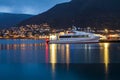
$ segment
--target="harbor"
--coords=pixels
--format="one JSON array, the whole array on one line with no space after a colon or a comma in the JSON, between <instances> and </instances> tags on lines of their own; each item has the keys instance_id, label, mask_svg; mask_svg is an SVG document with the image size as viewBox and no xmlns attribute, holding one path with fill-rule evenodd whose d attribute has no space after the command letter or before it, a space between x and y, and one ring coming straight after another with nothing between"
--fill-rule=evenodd
<instances>
[{"instance_id":1,"label":"harbor","mask_svg":"<svg viewBox=\"0 0 120 80\"><path fill-rule=\"evenodd\" d=\"M120 0L0 0L0 80L120 80Z\"/></svg>"},{"instance_id":2,"label":"harbor","mask_svg":"<svg viewBox=\"0 0 120 80\"><path fill-rule=\"evenodd\" d=\"M42 76L42 79L45 80L68 80L66 79L73 80L89 80L108 80L112 78L114 80L118 80L120 75L120 68L119 70L120 64L119 65L120 59L120 57L119 59L120 53L119 55L120 49L120 43L102 43L82 44L46 44L43 40L25 39L18 39L14 40L8 39L0 39L0 61L1 65L0 66L0 70L2 71L0 74L0 79L3 80L13 79L14 80L31 80L35 79L36 80L40 80Z\"/></svg>"},{"instance_id":3,"label":"harbor","mask_svg":"<svg viewBox=\"0 0 120 80\"><path fill-rule=\"evenodd\" d=\"M37 32L34 36L33 34L32 36L33 32L30 32L29 35L22 34L18 34L16 30L16 34L10 34L10 31L7 31L7 33L2 33L1 31L1 34L6 34L4 36L0 36L0 39L31 39L46 40L46 39L53 40L57 38L57 37L62 35L69 34L73 34L69 32L73 29L63 30L64 29L60 30L55 29L57 30L49 28L47 24L46 26L47 26L45 30L47 30L47 34L44 33L44 32L40 34L38 33ZM78 30L78 32L82 32L95 34L95 35L99 37L99 42L120 42L120 30L111 30L107 29L101 30L93 30L89 28L81 29L83 28L77 28ZM43 30L42 27L41 29ZM22 33L24 32L19 32Z\"/></svg>"},{"instance_id":4,"label":"harbor","mask_svg":"<svg viewBox=\"0 0 120 80\"><path fill-rule=\"evenodd\" d=\"M74 26L75 27L71 30L70 30L63 32L56 33L52 34L47 38L46 37L46 42L53 43L90 43L105 42L120 42L120 35L117 31L117 33L113 31L112 32L111 34L111 30L105 29L104 31L100 32L90 32L93 31L89 29L91 28L87 28L87 30L85 31L78 31L76 27Z\"/></svg>"}]
</instances>

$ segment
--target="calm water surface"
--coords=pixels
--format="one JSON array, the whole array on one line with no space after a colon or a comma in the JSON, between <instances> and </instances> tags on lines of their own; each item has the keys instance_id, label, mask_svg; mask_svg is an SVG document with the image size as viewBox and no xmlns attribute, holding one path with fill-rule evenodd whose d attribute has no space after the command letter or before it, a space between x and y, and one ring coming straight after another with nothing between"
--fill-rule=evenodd
<instances>
[{"instance_id":1,"label":"calm water surface","mask_svg":"<svg viewBox=\"0 0 120 80\"><path fill-rule=\"evenodd\" d=\"M84 44L47 44L42 40L0 40L0 80L119 80L120 78L120 43L104 43Z\"/></svg>"}]
</instances>

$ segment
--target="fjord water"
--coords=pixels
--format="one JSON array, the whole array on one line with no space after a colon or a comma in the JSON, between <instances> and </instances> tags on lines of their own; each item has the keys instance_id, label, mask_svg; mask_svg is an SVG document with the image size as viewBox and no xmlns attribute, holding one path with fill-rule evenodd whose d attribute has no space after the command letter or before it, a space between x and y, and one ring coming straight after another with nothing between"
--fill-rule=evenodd
<instances>
[{"instance_id":1,"label":"fjord water","mask_svg":"<svg viewBox=\"0 0 120 80\"><path fill-rule=\"evenodd\" d=\"M83 44L47 44L42 40L18 40L6 40L2 39L1 41L0 39L0 80L119 80L120 76L120 43L103 43Z\"/></svg>"}]
</instances>

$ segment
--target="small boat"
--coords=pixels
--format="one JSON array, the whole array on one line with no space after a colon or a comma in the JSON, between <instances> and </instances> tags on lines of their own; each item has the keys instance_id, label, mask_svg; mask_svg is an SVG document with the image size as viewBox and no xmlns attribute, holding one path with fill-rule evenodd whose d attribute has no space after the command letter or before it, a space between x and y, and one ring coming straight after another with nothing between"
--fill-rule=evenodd
<instances>
[{"instance_id":1,"label":"small boat","mask_svg":"<svg viewBox=\"0 0 120 80\"><path fill-rule=\"evenodd\" d=\"M100 37L96 35L93 33L85 32L81 31L77 31L75 26L74 29L73 29L66 34L62 35L53 36L52 38L48 39L47 40L48 43L52 43L55 44L53 43L57 44L61 43L59 44L63 43L67 44L68 43L94 43L99 42Z\"/></svg>"}]
</instances>

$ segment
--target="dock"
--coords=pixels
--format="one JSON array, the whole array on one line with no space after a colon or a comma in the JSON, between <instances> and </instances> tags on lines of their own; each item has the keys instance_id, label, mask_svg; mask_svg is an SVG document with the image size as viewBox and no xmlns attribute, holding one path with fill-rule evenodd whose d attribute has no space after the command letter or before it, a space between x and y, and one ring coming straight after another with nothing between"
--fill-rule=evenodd
<instances>
[{"instance_id":1,"label":"dock","mask_svg":"<svg viewBox=\"0 0 120 80\"><path fill-rule=\"evenodd\" d=\"M100 42L116 42L116 43L120 42L120 40L100 40Z\"/></svg>"}]
</instances>

